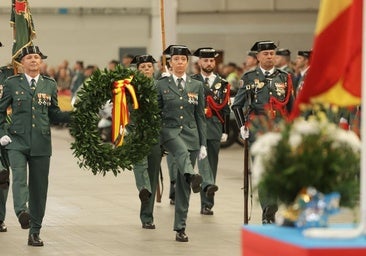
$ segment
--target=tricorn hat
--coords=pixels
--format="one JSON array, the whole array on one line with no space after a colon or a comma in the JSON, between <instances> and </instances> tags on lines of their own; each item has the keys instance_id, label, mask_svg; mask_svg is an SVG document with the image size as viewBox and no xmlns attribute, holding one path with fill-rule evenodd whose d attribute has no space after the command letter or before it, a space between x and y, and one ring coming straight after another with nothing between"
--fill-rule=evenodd
<instances>
[{"instance_id":1,"label":"tricorn hat","mask_svg":"<svg viewBox=\"0 0 366 256\"><path fill-rule=\"evenodd\" d=\"M250 57L256 58L256 56L257 52L255 51L248 51L247 54L247 56L252 56Z\"/></svg>"},{"instance_id":2,"label":"tricorn hat","mask_svg":"<svg viewBox=\"0 0 366 256\"><path fill-rule=\"evenodd\" d=\"M278 47L271 41L267 40L265 41L259 41L254 44L251 49L251 51L255 51L258 52L266 50L274 50Z\"/></svg>"},{"instance_id":3,"label":"tricorn hat","mask_svg":"<svg viewBox=\"0 0 366 256\"><path fill-rule=\"evenodd\" d=\"M291 54L290 50L288 49L281 48L276 50L276 55L283 56L290 56Z\"/></svg>"},{"instance_id":4,"label":"tricorn hat","mask_svg":"<svg viewBox=\"0 0 366 256\"><path fill-rule=\"evenodd\" d=\"M309 59L311 56L312 50L300 50L302 51L298 51L298 55Z\"/></svg>"},{"instance_id":5,"label":"tricorn hat","mask_svg":"<svg viewBox=\"0 0 366 256\"><path fill-rule=\"evenodd\" d=\"M191 53L189 49L186 46L182 45L169 45L163 52L163 54L170 55L170 56L177 55L183 55L187 56L191 55Z\"/></svg>"},{"instance_id":6,"label":"tricorn hat","mask_svg":"<svg viewBox=\"0 0 366 256\"><path fill-rule=\"evenodd\" d=\"M40 51L38 46L25 46L27 47L23 47L17 59L19 60L17 61L21 61L22 58L27 55L32 54L36 54L40 55L41 59L45 59L48 57L44 55L43 55L41 51Z\"/></svg>"},{"instance_id":7,"label":"tricorn hat","mask_svg":"<svg viewBox=\"0 0 366 256\"><path fill-rule=\"evenodd\" d=\"M3 45L0 41L0 47L3 47Z\"/></svg>"},{"instance_id":8,"label":"tricorn hat","mask_svg":"<svg viewBox=\"0 0 366 256\"><path fill-rule=\"evenodd\" d=\"M199 48L192 54L200 58L214 58L218 56L219 54L216 50L211 47L201 47L203 48Z\"/></svg>"},{"instance_id":9,"label":"tricorn hat","mask_svg":"<svg viewBox=\"0 0 366 256\"><path fill-rule=\"evenodd\" d=\"M138 66L139 64L147 62L156 63L156 60L150 55L138 55L136 56L135 56L131 62L131 64L136 64Z\"/></svg>"}]
</instances>

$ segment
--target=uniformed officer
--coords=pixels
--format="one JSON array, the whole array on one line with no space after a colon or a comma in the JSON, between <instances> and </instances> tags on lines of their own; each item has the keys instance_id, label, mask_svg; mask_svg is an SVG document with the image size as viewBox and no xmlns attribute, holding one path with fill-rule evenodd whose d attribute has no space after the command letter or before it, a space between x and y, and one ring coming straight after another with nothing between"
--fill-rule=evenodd
<instances>
[{"instance_id":1,"label":"uniformed officer","mask_svg":"<svg viewBox=\"0 0 366 256\"><path fill-rule=\"evenodd\" d=\"M70 119L70 113L61 111L58 105L57 94L57 84L53 79L46 76L40 75L40 65L43 59L47 58L41 52L37 46L27 46L22 49L18 59L21 63L25 74L19 74L8 78L5 82L3 90L3 94L0 100L0 141L1 145L5 145L8 152L12 175L12 185L14 208L22 227L26 229L30 227L28 241L28 245L33 246L43 246L43 242L39 236L45 211L47 195L51 150L51 123L68 123ZM11 123L8 129L4 126L8 107L12 109ZM29 192L29 196L28 209L26 205ZM27 165L28 167L28 187L27 184Z\"/></svg>"},{"instance_id":2,"label":"uniformed officer","mask_svg":"<svg viewBox=\"0 0 366 256\"><path fill-rule=\"evenodd\" d=\"M5 232L7 231L7 227L4 222L6 214L6 204L8 192L9 184L9 171L0 161L0 232ZM3 91L3 85L7 77L11 76L15 73L14 72L13 68L6 66L2 66L4 67L0 67L0 95L2 95ZM1 155L1 159L8 156ZM3 46L1 42L0 43L0 47L2 47Z\"/></svg>"},{"instance_id":3,"label":"uniformed officer","mask_svg":"<svg viewBox=\"0 0 366 256\"><path fill-rule=\"evenodd\" d=\"M204 93L202 83L187 76L186 71L188 64L188 56L192 54L187 47L182 45L170 45L163 53L171 56L169 63L171 67L171 76L159 79L157 83L158 93L158 103L161 110L162 123L161 136L161 142L164 148L173 156L178 168L178 172L176 180L175 210L174 229L176 232L176 241L183 242L188 242L188 237L185 233L191 187L194 193L198 193L201 188L202 179L201 175L195 173L194 166L197 156L201 159L207 157L206 140L206 127L204 109Z\"/></svg>"},{"instance_id":4,"label":"uniformed officer","mask_svg":"<svg viewBox=\"0 0 366 256\"><path fill-rule=\"evenodd\" d=\"M160 143L156 143L158 144L153 145L151 149L149 154L143 160L136 164L135 164L133 169L136 182L137 189L139 190L139 197L141 201L140 214L140 219L142 223L142 228L147 229L155 229L153 213L156 192L162 156L160 145ZM154 63L156 63L155 59L150 55L138 55L132 60L131 64L136 64L137 69L151 79L151 83L154 83L153 77L154 71Z\"/></svg>"},{"instance_id":5,"label":"uniformed officer","mask_svg":"<svg viewBox=\"0 0 366 256\"><path fill-rule=\"evenodd\" d=\"M248 51L245 60L244 65L245 63L245 72L250 71L254 69L258 66L258 61L256 56L257 52L253 51Z\"/></svg>"},{"instance_id":6,"label":"uniformed officer","mask_svg":"<svg viewBox=\"0 0 366 256\"><path fill-rule=\"evenodd\" d=\"M297 55L295 63L296 63L296 67L299 71L300 72L296 80L296 85L294 85L295 95L298 95L299 92L302 88L308 71L310 67L310 60L312 51L310 50L300 50L302 51L298 51L298 55Z\"/></svg>"},{"instance_id":7,"label":"uniformed officer","mask_svg":"<svg viewBox=\"0 0 366 256\"><path fill-rule=\"evenodd\" d=\"M294 74L294 70L290 67L291 57L291 51L288 49L284 48L280 48L276 50L275 63L275 67L279 69L281 69L292 75Z\"/></svg>"},{"instance_id":8,"label":"uniformed officer","mask_svg":"<svg viewBox=\"0 0 366 256\"><path fill-rule=\"evenodd\" d=\"M253 142L255 138L256 132L262 127L258 127L257 121L258 117L263 116L268 118L275 122L280 120L290 112L293 101L292 90L292 84L290 75L283 70L275 68L274 61L276 45L271 41L259 41L254 44L251 50L258 52L257 57L259 61L259 66L255 69L244 74L242 78L243 82L243 86L235 97L232 107L243 138L247 138L249 136L249 142ZM278 208L275 195L264 194L259 190L259 197L262 209L262 220L263 224L272 223L275 221L275 214ZM247 125L248 127L248 117L250 121L250 136L248 134ZM247 117L243 112L243 107L245 107Z\"/></svg>"},{"instance_id":9,"label":"uniformed officer","mask_svg":"<svg viewBox=\"0 0 366 256\"><path fill-rule=\"evenodd\" d=\"M216 180L220 147L220 143L227 140L229 131L230 115L230 110L229 106L230 98L230 86L228 82L217 74L214 73L216 62L215 58L219 55L217 51L210 47L204 47L196 50L192 55L199 57L198 64L200 68L201 72L192 76L192 78L202 82L204 86L205 96L205 113L207 125L207 155L208 157L198 162L198 167L203 179L201 194L201 209L200 213L204 215L213 215L212 209L214 205L214 195L218 188L215 184Z\"/></svg>"}]
</instances>

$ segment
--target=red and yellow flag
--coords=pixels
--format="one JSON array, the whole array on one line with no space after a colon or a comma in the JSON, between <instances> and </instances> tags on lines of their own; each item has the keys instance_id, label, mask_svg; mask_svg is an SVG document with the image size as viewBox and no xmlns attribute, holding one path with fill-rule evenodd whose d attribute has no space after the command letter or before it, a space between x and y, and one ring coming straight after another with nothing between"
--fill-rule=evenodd
<instances>
[{"instance_id":1,"label":"red and yellow flag","mask_svg":"<svg viewBox=\"0 0 366 256\"><path fill-rule=\"evenodd\" d=\"M342 106L349 106L361 104L361 69L362 47L362 16L363 0L321 0L316 28L311 62L309 71L304 82L304 85L297 98L292 113L292 117L298 116L300 112L300 105L304 104L319 103L323 104L326 103Z\"/></svg>"}]
</instances>

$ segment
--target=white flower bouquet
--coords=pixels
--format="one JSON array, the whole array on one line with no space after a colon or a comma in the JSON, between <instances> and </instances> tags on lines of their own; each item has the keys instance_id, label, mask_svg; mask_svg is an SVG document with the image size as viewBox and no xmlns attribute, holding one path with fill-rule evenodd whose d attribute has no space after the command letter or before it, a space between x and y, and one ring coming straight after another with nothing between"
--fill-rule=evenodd
<instances>
[{"instance_id":1,"label":"white flower bouquet","mask_svg":"<svg viewBox=\"0 0 366 256\"><path fill-rule=\"evenodd\" d=\"M254 159L252 170L254 184L259 188L269 193L277 195L280 203L287 205L291 204L301 189L312 186L323 193L339 192L341 196L340 206L353 207L357 204L359 197L359 183L361 143L359 137L353 131L340 129L336 124L329 122L325 115L318 114L306 120L299 118L292 123L281 123L280 128L278 132L268 132L258 137L252 146L250 151Z\"/></svg>"}]
</instances>

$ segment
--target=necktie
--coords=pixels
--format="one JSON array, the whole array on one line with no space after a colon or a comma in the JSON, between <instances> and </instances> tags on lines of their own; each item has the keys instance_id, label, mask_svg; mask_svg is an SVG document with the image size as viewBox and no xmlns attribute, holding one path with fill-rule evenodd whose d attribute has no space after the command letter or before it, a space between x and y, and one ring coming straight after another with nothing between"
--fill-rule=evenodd
<instances>
[{"instance_id":1,"label":"necktie","mask_svg":"<svg viewBox=\"0 0 366 256\"><path fill-rule=\"evenodd\" d=\"M265 77L269 77L270 73L269 71L265 71Z\"/></svg>"},{"instance_id":2,"label":"necktie","mask_svg":"<svg viewBox=\"0 0 366 256\"><path fill-rule=\"evenodd\" d=\"M204 81L204 83L208 88L209 86L209 79L207 76Z\"/></svg>"},{"instance_id":3,"label":"necktie","mask_svg":"<svg viewBox=\"0 0 366 256\"><path fill-rule=\"evenodd\" d=\"M183 79L182 78L178 78L177 81L177 86L180 91L183 91L183 88L182 83Z\"/></svg>"},{"instance_id":4,"label":"necktie","mask_svg":"<svg viewBox=\"0 0 366 256\"><path fill-rule=\"evenodd\" d=\"M30 89L31 88L33 91L35 89L36 85L35 79L31 79Z\"/></svg>"}]
</instances>

